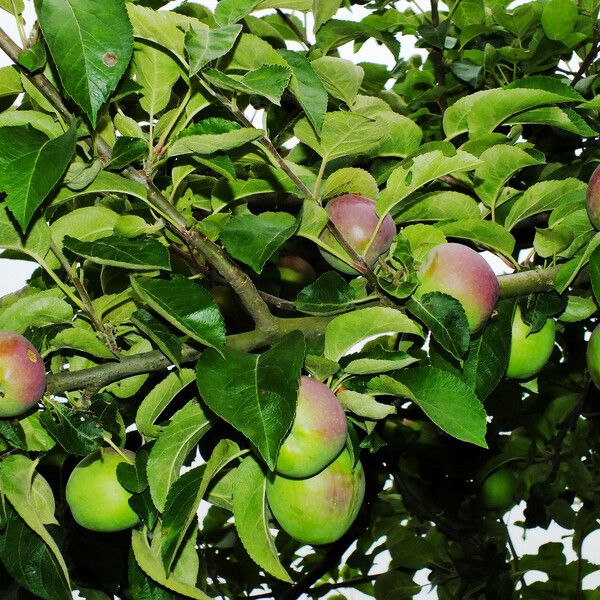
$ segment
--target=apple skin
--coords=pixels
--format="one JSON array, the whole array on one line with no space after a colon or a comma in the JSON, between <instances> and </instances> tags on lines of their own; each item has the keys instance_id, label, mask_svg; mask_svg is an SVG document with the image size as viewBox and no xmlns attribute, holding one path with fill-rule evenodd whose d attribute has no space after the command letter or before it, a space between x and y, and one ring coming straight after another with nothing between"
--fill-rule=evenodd
<instances>
[{"instance_id":1,"label":"apple skin","mask_svg":"<svg viewBox=\"0 0 600 600\"><path fill-rule=\"evenodd\" d=\"M365 478L362 466L358 461L353 470L352 459L348 450L344 450L336 460L318 474L306 479L292 479L273 474L267 481L267 496L272 513L284 531L299 542L316 545L334 542L342 536L351 526L359 512L364 497L365 487Z\"/></svg>"},{"instance_id":2,"label":"apple skin","mask_svg":"<svg viewBox=\"0 0 600 600\"><path fill-rule=\"evenodd\" d=\"M278 473L290 478L306 478L318 473L336 458L344 447L348 433L345 413L335 394L325 384L303 375L300 381L296 414L289 433L283 442L278 455L277 468Z\"/></svg>"},{"instance_id":3,"label":"apple skin","mask_svg":"<svg viewBox=\"0 0 600 600\"><path fill-rule=\"evenodd\" d=\"M586 206L588 215L591 222L596 229L600 229L600 164L592 174L589 181L586 196Z\"/></svg>"},{"instance_id":4,"label":"apple skin","mask_svg":"<svg viewBox=\"0 0 600 600\"><path fill-rule=\"evenodd\" d=\"M427 293L434 292L441 292L452 296L462 304L467 317L471 333L478 331L490 317L497 303L499 292L499 287L497 279L492 269L481 255L465 245L456 243L445 243L434 247L429 253L418 271L419 285L414 295L418 298Z\"/></svg>"},{"instance_id":5,"label":"apple skin","mask_svg":"<svg viewBox=\"0 0 600 600\"><path fill-rule=\"evenodd\" d=\"M542 369L549 359L553 350L556 334L556 326L553 319L547 319L542 329L537 332L527 335L532 327L525 323L522 318L520 307L517 304L513 318L510 353L506 376L510 378L523 379L528 379L533 377Z\"/></svg>"},{"instance_id":6,"label":"apple skin","mask_svg":"<svg viewBox=\"0 0 600 600\"><path fill-rule=\"evenodd\" d=\"M375 264L377 257L389 249L396 234L396 227L392 218L388 213L383 220L381 226L371 245L367 251L367 247L379 221L376 211L376 201L354 194L346 194L330 200L325 207L330 220L334 224L348 244L362 257L367 265L371 267ZM331 266L344 273L356 275L357 271L336 257L325 251L321 250L323 256ZM320 239L334 248L339 249L344 255L345 252L329 230L325 229L321 234Z\"/></svg>"},{"instance_id":7,"label":"apple skin","mask_svg":"<svg viewBox=\"0 0 600 600\"><path fill-rule=\"evenodd\" d=\"M139 523L139 517L130 506L128 502L132 495L119 482L117 476L117 466L127 460L112 448L104 448L90 454L77 465L71 474L66 487L66 499L75 520L78 524L87 529L98 532L114 532L124 530L132 527ZM132 461L135 461L135 453L121 448L122 453Z\"/></svg>"},{"instance_id":8,"label":"apple skin","mask_svg":"<svg viewBox=\"0 0 600 600\"><path fill-rule=\"evenodd\" d=\"M589 340L588 341L586 355L587 366L592 380L596 386L596 387L600 389L600 324L595 327Z\"/></svg>"},{"instance_id":9,"label":"apple skin","mask_svg":"<svg viewBox=\"0 0 600 600\"><path fill-rule=\"evenodd\" d=\"M0 417L11 417L21 415L39 402L46 388L46 375L44 363L42 358L34 346L23 336L15 332L2 330L0 334Z\"/></svg>"},{"instance_id":10,"label":"apple skin","mask_svg":"<svg viewBox=\"0 0 600 600\"><path fill-rule=\"evenodd\" d=\"M518 481L513 473L506 469L500 469L491 474L482 484L481 492L483 504L489 509L498 510L506 509L512 505L514 501L518 485Z\"/></svg>"}]
</instances>

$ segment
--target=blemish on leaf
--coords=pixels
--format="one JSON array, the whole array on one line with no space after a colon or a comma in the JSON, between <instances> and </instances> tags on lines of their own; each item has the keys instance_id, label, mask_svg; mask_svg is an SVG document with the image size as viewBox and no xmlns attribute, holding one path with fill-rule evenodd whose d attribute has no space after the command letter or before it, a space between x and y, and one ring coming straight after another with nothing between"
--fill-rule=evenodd
<instances>
[{"instance_id":1,"label":"blemish on leaf","mask_svg":"<svg viewBox=\"0 0 600 600\"><path fill-rule=\"evenodd\" d=\"M116 54L112 52L106 52L103 56L102 60L105 65L109 67L113 67L117 64L118 60L118 58Z\"/></svg>"}]
</instances>

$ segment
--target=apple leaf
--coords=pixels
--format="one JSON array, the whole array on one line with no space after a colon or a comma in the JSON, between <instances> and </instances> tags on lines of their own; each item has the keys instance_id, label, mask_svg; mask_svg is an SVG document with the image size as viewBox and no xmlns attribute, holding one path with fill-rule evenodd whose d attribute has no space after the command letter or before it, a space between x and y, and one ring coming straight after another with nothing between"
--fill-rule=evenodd
<instances>
[{"instance_id":1,"label":"apple leaf","mask_svg":"<svg viewBox=\"0 0 600 600\"><path fill-rule=\"evenodd\" d=\"M242 29L241 25L229 24L217 29L189 29L186 34L185 41L185 48L189 57L190 67L190 76L194 75L212 61L223 56L231 50ZM221 8L222 2L217 6Z\"/></svg>"},{"instance_id":2,"label":"apple leaf","mask_svg":"<svg viewBox=\"0 0 600 600\"><path fill-rule=\"evenodd\" d=\"M256 447L270 469L274 469L281 442L290 429L295 414L299 382L304 358L304 338L299 332L291 332L262 354L248 354L225 347L222 356L213 350L205 350L197 364L197 382L202 397L211 410L244 434Z\"/></svg>"},{"instance_id":3,"label":"apple leaf","mask_svg":"<svg viewBox=\"0 0 600 600\"><path fill-rule=\"evenodd\" d=\"M35 0L36 12L47 44L58 71L65 90L84 111L95 127L98 112L115 88L128 67L133 52L133 33L124 2L120 0L102 0L102 10L91 10L89 0Z\"/></svg>"}]
</instances>

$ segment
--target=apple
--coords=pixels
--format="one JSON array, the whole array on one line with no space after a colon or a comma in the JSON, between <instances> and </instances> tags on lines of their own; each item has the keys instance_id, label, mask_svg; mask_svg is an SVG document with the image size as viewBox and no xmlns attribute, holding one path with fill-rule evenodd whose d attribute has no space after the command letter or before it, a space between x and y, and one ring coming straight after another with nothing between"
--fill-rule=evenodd
<instances>
[{"instance_id":1,"label":"apple","mask_svg":"<svg viewBox=\"0 0 600 600\"><path fill-rule=\"evenodd\" d=\"M46 375L44 363L42 358L34 346L24 337L16 332L1 330L0 335L0 417L13 417L24 413L39 402L45 390L46 384Z\"/></svg>"},{"instance_id":2,"label":"apple","mask_svg":"<svg viewBox=\"0 0 600 600\"><path fill-rule=\"evenodd\" d=\"M344 239L366 263L370 268L374 265L378 257L389 249L396 234L396 227L391 216L386 215L371 244L369 244L379 222L377 214L375 201L355 194L346 194L330 200L325 207L330 220L336 227ZM327 251L321 250L323 256L331 266L345 273L355 275L357 271ZM321 233L320 239L324 242L345 256L346 252L327 228Z\"/></svg>"},{"instance_id":3,"label":"apple","mask_svg":"<svg viewBox=\"0 0 600 600\"><path fill-rule=\"evenodd\" d=\"M77 465L69 477L66 488L66 499L76 522L83 527L98 532L115 532L130 528L136 525L140 519L128 503L132 494L121 485L117 476L117 468L119 464L135 460L135 453L121 448L119 452L112 448L103 448L90 454Z\"/></svg>"},{"instance_id":4,"label":"apple","mask_svg":"<svg viewBox=\"0 0 600 600\"><path fill-rule=\"evenodd\" d=\"M441 292L452 296L461 303L465 311L471 333L478 331L490 317L495 308L499 293L499 287L497 279L491 267L481 255L474 250L462 244L454 243L444 243L432 248L418 270L419 285L415 293L417 298L427 293L434 292Z\"/></svg>"},{"instance_id":5,"label":"apple","mask_svg":"<svg viewBox=\"0 0 600 600\"><path fill-rule=\"evenodd\" d=\"M589 181L586 196L586 206L588 215L591 222L596 229L600 229L600 164L592 174Z\"/></svg>"},{"instance_id":6,"label":"apple","mask_svg":"<svg viewBox=\"0 0 600 600\"><path fill-rule=\"evenodd\" d=\"M284 440L280 449L276 468L279 473L288 477L303 478L311 476L319 472L336 458L344 447L348 433L345 413L335 394L324 384L312 378L302 376L300 382L296 414L290 432Z\"/></svg>"},{"instance_id":7,"label":"apple","mask_svg":"<svg viewBox=\"0 0 600 600\"><path fill-rule=\"evenodd\" d=\"M515 500L518 482L514 474L507 469L499 469L486 478L482 485L481 492L483 504L489 509L500 510L509 508Z\"/></svg>"},{"instance_id":8,"label":"apple","mask_svg":"<svg viewBox=\"0 0 600 600\"><path fill-rule=\"evenodd\" d=\"M596 386L596 387L600 389L600 323L594 329L587 345L587 350L586 354L587 366L592 380Z\"/></svg>"},{"instance_id":9,"label":"apple","mask_svg":"<svg viewBox=\"0 0 600 600\"><path fill-rule=\"evenodd\" d=\"M508 378L527 379L532 378L542 369L549 359L552 353L555 341L556 331L556 326L553 319L547 319L541 330L530 334L531 326L523 321L520 307L517 304L513 318L509 360L506 374Z\"/></svg>"},{"instance_id":10,"label":"apple","mask_svg":"<svg viewBox=\"0 0 600 600\"><path fill-rule=\"evenodd\" d=\"M349 529L357 516L364 497L365 487L365 478L362 466L359 461L354 465L349 452L346 448L334 462L317 474L309 478L301 479L294 479L274 474L267 480L267 498L274 517L285 532L298 541L310 544L326 544L336 541Z\"/></svg>"}]
</instances>

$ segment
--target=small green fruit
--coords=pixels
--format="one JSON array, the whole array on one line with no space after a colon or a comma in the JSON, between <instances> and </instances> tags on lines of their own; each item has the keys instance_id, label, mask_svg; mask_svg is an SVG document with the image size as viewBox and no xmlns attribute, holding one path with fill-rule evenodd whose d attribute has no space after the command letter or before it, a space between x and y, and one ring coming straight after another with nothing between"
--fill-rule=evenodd
<instances>
[{"instance_id":1,"label":"small green fruit","mask_svg":"<svg viewBox=\"0 0 600 600\"><path fill-rule=\"evenodd\" d=\"M588 342L586 356L588 369L592 380L596 386L596 387L600 389L600 325L597 325L592 334Z\"/></svg>"},{"instance_id":2,"label":"small green fruit","mask_svg":"<svg viewBox=\"0 0 600 600\"><path fill-rule=\"evenodd\" d=\"M522 318L520 307L517 305L513 319L509 360L506 374L508 378L527 379L534 377L542 369L549 359L552 353L555 341L556 331L556 326L553 319L547 319L541 330L530 334L531 326L525 323Z\"/></svg>"},{"instance_id":3,"label":"small green fruit","mask_svg":"<svg viewBox=\"0 0 600 600\"><path fill-rule=\"evenodd\" d=\"M483 483L481 490L483 505L490 509L499 510L507 509L514 503L518 482L512 472L506 469L500 469L489 476Z\"/></svg>"},{"instance_id":4,"label":"small green fruit","mask_svg":"<svg viewBox=\"0 0 600 600\"><path fill-rule=\"evenodd\" d=\"M119 482L117 476L117 466L122 463L135 460L135 454L129 450L120 449L125 458L113 448L104 448L87 456L74 469L67 483L66 490L66 499L76 522L83 527L98 532L115 532L134 527L139 521L139 517L130 506L128 502L132 495Z\"/></svg>"},{"instance_id":5,"label":"small green fruit","mask_svg":"<svg viewBox=\"0 0 600 600\"><path fill-rule=\"evenodd\" d=\"M358 514L365 493L365 477L360 461L355 466L348 450L344 450L335 461L318 474L306 479L291 479L275 474L267 481L267 496L272 513L283 529L292 537L301 542L311 544L326 544L336 541L348 530Z\"/></svg>"}]
</instances>

